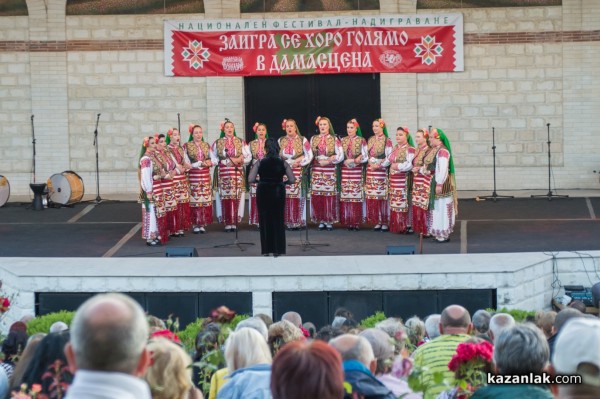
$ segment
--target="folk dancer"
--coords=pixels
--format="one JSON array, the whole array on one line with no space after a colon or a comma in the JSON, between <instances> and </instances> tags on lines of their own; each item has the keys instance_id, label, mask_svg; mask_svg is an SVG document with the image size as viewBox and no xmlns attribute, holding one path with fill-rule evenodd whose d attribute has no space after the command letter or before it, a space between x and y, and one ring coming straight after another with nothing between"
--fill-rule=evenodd
<instances>
[{"instance_id":1,"label":"folk dancer","mask_svg":"<svg viewBox=\"0 0 600 399\"><path fill-rule=\"evenodd\" d=\"M248 147L244 140L240 139L236 135L234 123L227 119L221 123L221 136L213 143L212 150L214 154L218 157L218 168L216 171L216 177L213 183L216 187L216 211L219 222L224 223L226 232L233 232L237 229L237 225L244 216L245 204L245 190L244 167L250 163L252 156Z\"/></svg>"},{"instance_id":2,"label":"folk dancer","mask_svg":"<svg viewBox=\"0 0 600 399\"><path fill-rule=\"evenodd\" d=\"M374 135L368 141L368 153L369 157L365 183L366 211L366 222L375 225L373 230L385 232L389 231L389 213L388 188L388 172L389 162L388 157L392 151L393 146L392 142L388 137L387 130L384 120L380 118L373 121L372 128Z\"/></svg>"},{"instance_id":3,"label":"folk dancer","mask_svg":"<svg viewBox=\"0 0 600 399\"><path fill-rule=\"evenodd\" d=\"M306 200L306 189L302 187L302 181L306 172L305 167L309 165L313 158L312 150L307 139L301 135L294 119L284 119L282 123L282 127L285 131L286 135L280 138L278 143L280 147L280 155L290 166L295 177L295 183L286 185L285 223L287 228L291 230L298 230L306 226L306 214L305 210Z\"/></svg>"},{"instance_id":4,"label":"folk dancer","mask_svg":"<svg viewBox=\"0 0 600 399\"><path fill-rule=\"evenodd\" d=\"M185 151L181 145L181 136L180 131L176 128L172 128L168 130L167 140L168 148L176 163L176 173L173 179L174 189L177 206L175 217L175 236L184 237L184 231L188 231L191 226L190 196L189 183L187 173L192 168Z\"/></svg>"},{"instance_id":5,"label":"folk dancer","mask_svg":"<svg viewBox=\"0 0 600 399\"><path fill-rule=\"evenodd\" d=\"M330 121L327 117L322 117L318 116L315 122L318 127L319 133L311 138L311 147L314 157L311 172L311 216L312 222L319 223L318 230L333 230L332 224L339 221L339 215L337 167L344 159L344 153L341 142L335 133Z\"/></svg>"},{"instance_id":6,"label":"folk dancer","mask_svg":"<svg viewBox=\"0 0 600 399\"><path fill-rule=\"evenodd\" d=\"M390 166L389 181L390 217L390 231L393 233L407 233L411 224L409 216L410 214L409 197L412 184L412 173L413 161L415 154L415 150L407 127L397 127L396 138L397 144L393 149L389 157Z\"/></svg>"},{"instance_id":7,"label":"folk dancer","mask_svg":"<svg viewBox=\"0 0 600 399\"><path fill-rule=\"evenodd\" d=\"M162 161L163 167L167 173L162 179L163 192L166 211L166 215L168 234L170 236L175 236L177 228L176 224L177 204L177 199L173 179L177 173L177 165L171 151L167 148L166 137L164 134L159 134L159 139L157 145L157 152L158 158Z\"/></svg>"},{"instance_id":8,"label":"folk dancer","mask_svg":"<svg viewBox=\"0 0 600 399\"><path fill-rule=\"evenodd\" d=\"M155 206L156 192L154 188L154 182L160 179L153 179L153 176L160 176L159 165L153 162L151 154L155 151L155 138L151 136L144 138L139 164L140 192L139 201L142 205L142 238L145 239L148 246L155 246L160 245L158 224L156 216Z\"/></svg>"},{"instance_id":9,"label":"folk dancer","mask_svg":"<svg viewBox=\"0 0 600 399\"><path fill-rule=\"evenodd\" d=\"M213 222L213 194L211 181L210 168L219 161L212 151L209 144L204 141L203 136L203 130L201 126L197 124L193 124L189 126L190 135L189 140L184 146L187 155L191 164L191 168L189 172L191 222L194 234L203 234L206 232L205 227Z\"/></svg>"},{"instance_id":10,"label":"folk dancer","mask_svg":"<svg viewBox=\"0 0 600 399\"><path fill-rule=\"evenodd\" d=\"M341 143L345 158L341 166L340 216L340 223L349 230L359 231L361 225L364 221L364 179L363 175L364 165L368 159L368 149L366 140L363 138L360 126L356 119L349 120L346 125L347 135L341 139Z\"/></svg>"},{"instance_id":11,"label":"folk dancer","mask_svg":"<svg viewBox=\"0 0 600 399\"><path fill-rule=\"evenodd\" d=\"M413 163L413 185L411 194L412 208L412 226L415 233L428 237L429 235L429 210L433 200L431 193L431 183L432 175L431 166L436 155L431 153L431 149L428 142L429 137L429 133L427 129L423 128L417 131L415 135L416 148Z\"/></svg>"},{"instance_id":12,"label":"folk dancer","mask_svg":"<svg viewBox=\"0 0 600 399\"><path fill-rule=\"evenodd\" d=\"M268 136L266 125L263 123L256 122L253 126L253 130L255 134L255 140L251 141L249 144L250 151L252 155L252 159L251 164L254 165L265 157L265 142ZM251 183L249 193L250 197L249 204L249 224L259 226L259 219L258 210L256 202L256 197L257 183Z\"/></svg>"}]
</instances>

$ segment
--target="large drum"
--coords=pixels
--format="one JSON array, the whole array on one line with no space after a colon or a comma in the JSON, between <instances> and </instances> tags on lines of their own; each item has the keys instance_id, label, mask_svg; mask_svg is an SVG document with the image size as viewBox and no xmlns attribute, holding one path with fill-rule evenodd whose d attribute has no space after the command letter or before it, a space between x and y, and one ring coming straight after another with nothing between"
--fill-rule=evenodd
<instances>
[{"instance_id":1,"label":"large drum","mask_svg":"<svg viewBox=\"0 0 600 399\"><path fill-rule=\"evenodd\" d=\"M9 198L10 194L10 185L7 178L1 175L0 176L0 207L4 206L7 202Z\"/></svg>"},{"instance_id":2,"label":"large drum","mask_svg":"<svg viewBox=\"0 0 600 399\"><path fill-rule=\"evenodd\" d=\"M84 192L84 188L83 181L79 175L72 171L66 171L59 174L55 174L50 177L47 182L48 190L48 196L50 201L58 204L67 205L79 202L83 198Z\"/></svg>"}]
</instances>

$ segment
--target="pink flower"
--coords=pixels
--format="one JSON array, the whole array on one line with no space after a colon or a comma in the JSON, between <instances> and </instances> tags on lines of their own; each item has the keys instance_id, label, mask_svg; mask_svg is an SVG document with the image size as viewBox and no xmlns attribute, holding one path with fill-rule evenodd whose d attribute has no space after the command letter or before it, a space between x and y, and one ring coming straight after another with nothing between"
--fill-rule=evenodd
<instances>
[{"instance_id":1,"label":"pink flower","mask_svg":"<svg viewBox=\"0 0 600 399\"><path fill-rule=\"evenodd\" d=\"M0 313L4 313L8 311L10 307L11 304L9 299L6 297L0 297Z\"/></svg>"},{"instance_id":2,"label":"pink flower","mask_svg":"<svg viewBox=\"0 0 600 399\"><path fill-rule=\"evenodd\" d=\"M286 128L287 119L283 119L282 124L282 129L285 130Z\"/></svg>"}]
</instances>

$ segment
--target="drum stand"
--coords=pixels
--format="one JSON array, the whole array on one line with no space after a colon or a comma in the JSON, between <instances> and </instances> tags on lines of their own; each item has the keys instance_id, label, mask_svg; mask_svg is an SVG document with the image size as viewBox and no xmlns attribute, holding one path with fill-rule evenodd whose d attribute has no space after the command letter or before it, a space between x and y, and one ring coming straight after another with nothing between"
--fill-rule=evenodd
<instances>
[{"instance_id":1,"label":"drum stand","mask_svg":"<svg viewBox=\"0 0 600 399\"><path fill-rule=\"evenodd\" d=\"M531 198L547 198L550 202L554 198L568 198L568 195L557 195L552 193L551 186L551 151L550 147L551 143L550 138L550 123L547 123L547 129L548 161L548 193L544 195L531 195Z\"/></svg>"},{"instance_id":2,"label":"drum stand","mask_svg":"<svg viewBox=\"0 0 600 399\"><path fill-rule=\"evenodd\" d=\"M98 139L98 129L99 119L101 114L99 112L97 115L96 125L94 133L94 140L93 144L95 148L96 162L96 181L97 195L95 201L96 205L102 202L102 198L100 197L99 180L99 161L98 142L97 137Z\"/></svg>"},{"instance_id":3,"label":"drum stand","mask_svg":"<svg viewBox=\"0 0 600 399\"><path fill-rule=\"evenodd\" d=\"M36 146L36 142L34 130L34 115L31 115L32 134L33 156L33 182L29 185L34 194L34 198L31 207L34 210L39 211L44 209L43 204L42 196L46 188L46 183L36 183Z\"/></svg>"},{"instance_id":4,"label":"drum stand","mask_svg":"<svg viewBox=\"0 0 600 399\"><path fill-rule=\"evenodd\" d=\"M241 201L241 194L238 190L238 173L239 169L237 164L233 163L233 162L228 154L226 158L231 161L234 166L235 170L235 184L234 188L236 195L237 200L235 203L235 210L234 214L235 222L235 238L233 243L217 245L213 246L213 248L226 248L231 246L235 246L241 251L245 251L244 245L252 246L256 244L248 242L239 242L238 237L238 230L239 208Z\"/></svg>"},{"instance_id":5,"label":"drum stand","mask_svg":"<svg viewBox=\"0 0 600 399\"><path fill-rule=\"evenodd\" d=\"M514 196L498 195L496 192L496 156L495 133L495 129L496 128L492 127L492 135L493 143L492 147L493 157L493 193L489 196L481 196L477 198L482 199L491 199L495 202L500 198L514 198Z\"/></svg>"}]
</instances>

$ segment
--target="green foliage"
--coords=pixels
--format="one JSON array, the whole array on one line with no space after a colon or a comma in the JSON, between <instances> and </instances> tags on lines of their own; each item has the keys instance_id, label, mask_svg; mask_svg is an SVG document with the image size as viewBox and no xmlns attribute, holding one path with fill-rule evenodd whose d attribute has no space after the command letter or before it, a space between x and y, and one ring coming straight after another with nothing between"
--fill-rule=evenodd
<instances>
[{"instance_id":1,"label":"green foliage","mask_svg":"<svg viewBox=\"0 0 600 399\"><path fill-rule=\"evenodd\" d=\"M75 311L68 311L62 310L58 312L50 313L45 315L36 317L27 323L27 334L30 336L37 333L48 333L51 325L56 322L61 321L65 323L70 326L72 320L75 314Z\"/></svg>"},{"instance_id":2,"label":"green foliage","mask_svg":"<svg viewBox=\"0 0 600 399\"><path fill-rule=\"evenodd\" d=\"M528 316L531 317L535 316L536 311L530 311L519 309L508 309L504 307L496 310L492 309L485 309L490 313L505 313L510 314L514 318L516 322L524 322Z\"/></svg>"},{"instance_id":3,"label":"green foliage","mask_svg":"<svg viewBox=\"0 0 600 399\"><path fill-rule=\"evenodd\" d=\"M381 311L377 311L376 313L364 319L359 323L359 327L367 329L368 328L374 328L376 324L386 319L387 318L383 312Z\"/></svg>"},{"instance_id":4,"label":"green foliage","mask_svg":"<svg viewBox=\"0 0 600 399\"><path fill-rule=\"evenodd\" d=\"M198 318L193 322L187 325L185 329L177 332L177 334L181 340L184 347L189 353L193 353L195 350L195 341L196 337L203 327L203 326L209 322L209 321L204 318ZM234 330L239 322L250 317L247 315L236 315L229 323L223 324L221 330L226 331L227 329ZM229 335L227 333L224 338Z\"/></svg>"}]
</instances>

